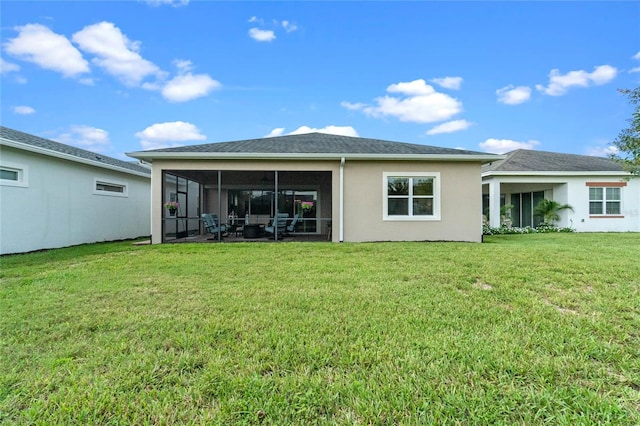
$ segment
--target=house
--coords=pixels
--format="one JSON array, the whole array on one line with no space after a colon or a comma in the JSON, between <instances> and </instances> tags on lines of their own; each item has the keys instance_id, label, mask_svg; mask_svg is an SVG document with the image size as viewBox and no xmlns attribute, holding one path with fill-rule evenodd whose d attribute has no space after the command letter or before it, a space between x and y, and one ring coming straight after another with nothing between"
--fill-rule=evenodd
<instances>
[{"instance_id":1,"label":"house","mask_svg":"<svg viewBox=\"0 0 640 426\"><path fill-rule=\"evenodd\" d=\"M227 222L244 217L249 224L267 224L277 213L299 214L301 219L296 229L296 234L325 235L335 242L451 240L481 242L481 165L486 162L494 162L503 157L492 154L389 141L315 133L187 146L128 153L132 157L152 163L152 243L160 243L202 233L201 213L213 213ZM162 207L168 201L177 201L180 207L177 213L172 213Z\"/></svg>"},{"instance_id":2,"label":"house","mask_svg":"<svg viewBox=\"0 0 640 426\"><path fill-rule=\"evenodd\" d=\"M482 169L483 199L483 213L489 217L490 225L494 227L500 226L500 215L491 213L499 211L502 205L513 205L511 212L512 225L517 227L536 226L542 222L542 218L534 216L533 209L543 199L555 200L561 204L570 204L574 211L567 210L561 211L558 226L575 228L577 232L623 232L627 231L640 232L640 179L624 180L630 176L616 161L599 157L520 149L507 153L504 159L485 164Z\"/></svg>"},{"instance_id":3,"label":"house","mask_svg":"<svg viewBox=\"0 0 640 426\"><path fill-rule=\"evenodd\" d=\"M132 238L150 235L150 169L141 165L120 160L0 126L0 254L16 253L88 243Z\"/></svg>"}]
</instances>

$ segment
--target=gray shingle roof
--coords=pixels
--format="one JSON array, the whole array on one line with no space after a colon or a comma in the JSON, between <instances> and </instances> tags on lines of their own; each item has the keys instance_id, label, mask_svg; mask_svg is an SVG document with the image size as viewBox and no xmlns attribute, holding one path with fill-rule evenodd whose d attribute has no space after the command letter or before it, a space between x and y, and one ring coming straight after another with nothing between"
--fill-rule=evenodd
<instances>
[{"instance_id":1,"label":"gray shingle roof","mask_svg":"<svg viewBox=\"0 0 640 426\"><path fill-rule=\"evenodd\" d=\"M612 160L599 157L541 151L520 149L507 153L505 159L483 165L482 172L542 172L547 171L570 172L620 171L623 170L620 164Z\"/></svg>"},{"instance_id":2,"label":"gray shingle roof","mask_svg":"<svg viewBox=\"0 0 640 426\"><path fill-rule=\"evenodd\" d=\"M343 136L319 133L304 134L245 140L213 143L144 151L146 153L162 152L167 153L259 153L269 154L366 154L443 155L489 155L485 153L415 144L388 141L375 139Z\"/></svg>"},{"instance_id":3,"label":"gray shingle roof","mask_svg":"<svg viewBox=\"0 0 640 426\"><path fill-rule=\"evenodd\" d=\"M0 137L12 141L32 146L38 148L72 156L84 160L88 160L97 164L107 166L120 168L150 175L150 169L141 165L117 159L101 154L96 153L33 135L2 126L0 126Z\"/></svg>"}]
</instances>

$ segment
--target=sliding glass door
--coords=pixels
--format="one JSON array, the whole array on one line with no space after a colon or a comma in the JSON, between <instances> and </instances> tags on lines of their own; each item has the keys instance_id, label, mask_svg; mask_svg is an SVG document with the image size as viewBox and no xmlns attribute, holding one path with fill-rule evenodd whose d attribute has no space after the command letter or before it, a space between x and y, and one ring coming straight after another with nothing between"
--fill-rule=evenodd
<instances>
[{"instance_id":1,"label":"sliding glass door","mask_svg":"<svg viewBox=\"0 0 640 426\"><path fill-rule=\"evenodd\" d=\"M524 227L528 226L532 227L536 227L542 223L543 219L542 217L534 215L535 208L544 198L544 191L538 191L536 192L532 192L511 194L511 204L514 206L512 210L512 226L517 227Z\"/></svg>"}]
</instances>

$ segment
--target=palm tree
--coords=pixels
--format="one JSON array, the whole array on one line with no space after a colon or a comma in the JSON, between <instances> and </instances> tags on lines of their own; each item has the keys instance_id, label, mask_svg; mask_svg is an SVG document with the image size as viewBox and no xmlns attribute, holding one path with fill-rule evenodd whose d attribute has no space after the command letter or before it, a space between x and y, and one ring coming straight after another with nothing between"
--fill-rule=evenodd
<instances>
[{"instance_id":1,"label":"palm tree","mask_svg":"<svg viewBox=\"0 0 640 426\"><path fill-rule=\"evenodd\" d=\"M571 205L567 204L562 205L556 201L552 200L544 199L534 208L534 215L543 217L545 223L552 225L556 221L560 220L559 212L563 210L568 210L575 211Z\"/></svg>"}]
</instances>

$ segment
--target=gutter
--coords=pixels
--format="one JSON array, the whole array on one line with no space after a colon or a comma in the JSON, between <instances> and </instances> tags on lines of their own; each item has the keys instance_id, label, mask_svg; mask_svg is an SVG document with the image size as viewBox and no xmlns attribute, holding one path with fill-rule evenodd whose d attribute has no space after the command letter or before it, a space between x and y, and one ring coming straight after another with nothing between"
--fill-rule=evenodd
<instances>
[{"instance_id":1,"label":"gutter","mask_svg":"<svg viewBox=\"0 0 640 426\"><path fill-rule=\"evenodd\" d=\"M75 162L112 170L116 171L148 178L149 180L151 177L151 169L149 173L145 173L130 169L98 161L98 160L95 161L69 154L21 143L3 138L1 138L0 141L2 146L6 146L53 157Z\"/></svg>"},{"instance_id":2,"label":"gutter","mask_svg":"<svg viewBox=\"0 0 640 426\"><path fill-rule=\"evenodd\" d=\"M488 177L509 176L516 176L525 177L529 176L542 177L546 176L551 177L589 176L628 176L630 173L623 171L617 171L614 170L610 171L537 171L489 171L481 173L482 178Z\"/></svg>"},{"instance_id":3,"label":"gutter","mask_svg":"<svg viewBox=\"0 0 640 426\"><path fill-rule=\"evenodd\" d=\"M130 157L150 162L154 160L246 160L250 159L257 160L305 160L309 161L346 159L353 160L372 160L387 161L391 160L406 161L464 161L488 163L502 159L505 157L493 154L374 154L352 153L255 153L219 152L162 152L140 151L125 154Z\"/></svg>"}]
</instances>

